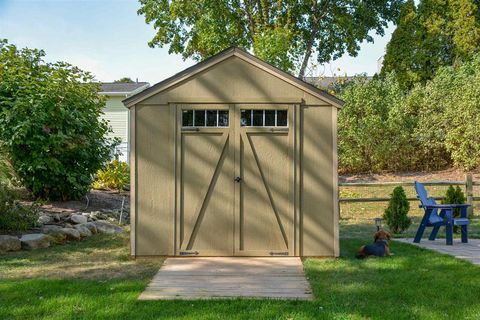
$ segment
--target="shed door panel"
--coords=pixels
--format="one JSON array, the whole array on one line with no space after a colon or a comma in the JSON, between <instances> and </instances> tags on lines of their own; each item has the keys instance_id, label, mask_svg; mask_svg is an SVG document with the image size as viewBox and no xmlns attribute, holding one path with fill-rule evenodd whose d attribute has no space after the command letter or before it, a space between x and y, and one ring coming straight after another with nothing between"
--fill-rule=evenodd
<instances>
[{"instance_id":1,"label":"shed door panel","mask_svg":"<svg viewBox=\"0 0 480 320\"><path fill-rule=\"evenodd\" d=\"M236 165L237 172L242 179L237 188L238 192L237 211L238 226L236 236L236 242L235 255L267 256L276 255L293 255L293 172L291 134L289 128L273 128L239 127L237 135L238 154Z\"/></svg>"},{"instance_id":2,"label":"shed door panel","mask_svg":"<svg viewBox=\"0 0 480 320\"><path fill-rule=\"evenodd\" d=\"M229 128L203 128L196 131L190 131L182 130L180 142L180 177L178 231L177 255L217 255L228 256L233 254L233 218L234 186L232 180L234 173L231 152L232 139Z\"/></svg>"}]
</instances>

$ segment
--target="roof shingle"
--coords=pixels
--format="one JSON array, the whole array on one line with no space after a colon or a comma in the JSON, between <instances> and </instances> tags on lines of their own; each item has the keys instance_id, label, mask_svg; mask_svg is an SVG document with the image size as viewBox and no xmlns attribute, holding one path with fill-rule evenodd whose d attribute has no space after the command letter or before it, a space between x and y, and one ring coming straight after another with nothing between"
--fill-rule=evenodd
<instances>
[{"instance_id":1,"label":"roof shingle","mask_svg":"<svg viewBox=\"0 0 480 320\"><path fill-rule=\"evenodd\" d=\"M148 82L143 82L123 83L105 82L101 84L101 91L99 92L120 93L129 93L136 90L149 84Z\"/></svg>"}]
</instances>

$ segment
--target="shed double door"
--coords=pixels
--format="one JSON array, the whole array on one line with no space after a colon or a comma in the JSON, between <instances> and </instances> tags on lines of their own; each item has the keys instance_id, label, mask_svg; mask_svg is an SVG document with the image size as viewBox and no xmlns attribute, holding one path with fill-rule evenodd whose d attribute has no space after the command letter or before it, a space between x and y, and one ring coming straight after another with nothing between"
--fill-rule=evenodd
<instances>
[{"instance_id":1,"label":"shed double door","mask_svg":"<svg viewBox=\"0 0 480 320\"><path fill-rule=\"evenodd\" d=\"M291 106L261 105L177 105L177 112L176 231L176 255L185 256L284 256L294 255L293 244L294 233L293 140L292 110ZM277 113L288 118L277 127ZM273 127L271 123L273 113L275 118ZM259 118L263 112L263 123Z\"/></svg>"}]
</instances>

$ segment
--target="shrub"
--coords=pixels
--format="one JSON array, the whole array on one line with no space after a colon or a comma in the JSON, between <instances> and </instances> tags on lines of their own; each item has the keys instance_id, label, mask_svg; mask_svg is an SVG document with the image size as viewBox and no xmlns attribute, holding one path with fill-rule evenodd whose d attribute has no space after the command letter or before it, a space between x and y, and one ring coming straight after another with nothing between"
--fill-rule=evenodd
<instances>
[{"instance_id":1,"label":"shrub","mask_svg":"<svg viewBox=\"0 0 480 320\"><path fill-rule=\"evenodd\" d=\"M15 194L10 190L9 190L5 184L0 183L0 230L11 231L23 231L36 226L38 218L38 211L35 205L29 207L21 204L20 202L15 199Z\"/></svg>"},{"instance_id":2,"label":"shrub","mask_svg":"<svg viewBox=\"0 0 480 320\"><path fill-rule=\"evenodd\" d=\"M405 191L400 185L394 189L389 202L388 208L386 209L383 217L390 230L394 233L402 233L404 230L408 229L411 224L411 218L407 216L410 206L406 196Z\"/></svg>"},{"instance_id":3,"label":"shrub","mask_svg":"<svg viewBox=\"0 0 480 320\"><path fill-rule=\"evenodd\" d=\"M424 149L430 151L443 149L448 158L452 159L454 165L469 170L477 168L480 164L480 128L478 124L480 120L480 75L480 55L476 55L472 60L455 67L444 67L440 68L434 78L423 87L424 95L418 102L419 116L418 126L416 133L422 143ZM442 159L438 155L432 154L433 157Z\"/></svg>"},{"instance_id":4,"label":"shrub","mask_svg":"<svg viewBox=\"0 0 480 320\"><path fill-rule=\"evenodd\" d=\"M340 88L339 95L346 103L339 113L338 125L339 168L344 172L370 172L410 170L439 170L454 165L469 171L480 167L480 92L480 54L476 54L471 60L452 66L440 67L434 77L425 84L417 84L409 92L404 92L396 79L395 74L391 73L369 80L364 77L356 77Z\"/></svg>"},{"instance_id":5,"label":"shrub","mask_svg":"<svg viewBox=\"0 0 480 320\"><path fill-rule=\"evenodd\" d=\"M18 49L4 40L0 40L0 139L3 143L13 167L24 186L38 197L65 200L79 198L88 192L93 181L94 175L110 157L115 142L107 139L106 134L110 130L107 122L99 119L106 101L98 95L99 85L91 74L64 62L46 63L43 59L45 52L38 50L26 49Z\"/></svg>"},{"instance_id":6,"label":"shrub","mask_svg":"<svg viewBox=\"0 0 480 320\"><path fill-rule=\"evenodd\" d=\"M458 187L457 185L455 189L452 185L450 185L446 192L445 198L442 203L447 204L463 204L466 202L466 198L463 192L459 186ZM458 208L455 208L453 212L453 216L456 217L460 217L460 211L462 211Z\"/></svg>"},{"instance_id":7,"label":"shrub","mask_svg":"<svg viewBox=\"0 0 480 320\"><path fill-rule=\"evenodd\" d=\"M122 162L118 160L114 160L108 164L97 172L97 179L93 184L93 188L98 189L109 189L124 190L126 186L130 183L130 172L128 164L126 162Z\"/></svg>"},{"instance_id":8,"label":"shrub","mask_svg":"<svg viewBox=\"0 0 480 320\"><path fill-rule=\"evenodd\" d=\"M384 78L376 78L369 80L364 77L355 77L353 81L347 82L341 90L340 97L346 102L339 113L338 124L339 164L342 171L353 172L376 172L384 170L396 170L411 169L412 165L411 160L416 145L412 143L411 138L415 123L410 115L405 109L405 96L393 74L389 74Z\"/></svg>"},{"instance_id":9,"label":"shrub","mask_svg":"<svg viewBox=\"0 0 480 320\"><path fill-rule=\"evenodd\" d=\"M11 174L10 172L10 168L6 153L2 150L1 143L0 141L0 183L5 182L7 182L10 178Z\"/></svg>"}]
</instances>

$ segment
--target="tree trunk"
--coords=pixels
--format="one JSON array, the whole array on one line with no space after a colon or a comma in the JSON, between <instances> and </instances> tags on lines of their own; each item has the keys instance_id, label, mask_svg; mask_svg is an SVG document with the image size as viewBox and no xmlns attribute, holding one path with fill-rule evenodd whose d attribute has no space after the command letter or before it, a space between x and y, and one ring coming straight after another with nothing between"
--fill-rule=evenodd
<instances>
[{"instance_id":1,"label":"tree trunk","mask_svg":"<svg viewBox=\"0 0 480 320\"><path fill-rule=\"evenodd\" d=\"M305 53L305 55L303 59L301 67L299 72L298 77L299 78L303 80L305 75L305 71L309 61L311 54L312 43L311 45L310 43Z\"/></svg>"}]
</instances>

